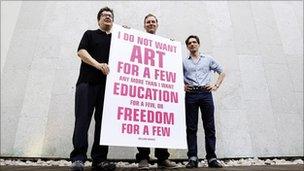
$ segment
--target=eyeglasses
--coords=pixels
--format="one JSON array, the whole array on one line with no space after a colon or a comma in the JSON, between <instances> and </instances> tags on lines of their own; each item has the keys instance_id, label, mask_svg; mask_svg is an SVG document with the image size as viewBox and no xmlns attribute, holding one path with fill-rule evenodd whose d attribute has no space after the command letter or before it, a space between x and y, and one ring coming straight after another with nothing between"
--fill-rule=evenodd
<instances>
[{"instance_id":1,"label":"eyeglasses","mask_svg":"<svg viewBox=\"0 0 304 171\"><path fill-rule=\"evenodd\" d=\"M101 17L107 17L112 18L114 17L110 14L101 14Z\"/></svg>"}]
</instances>

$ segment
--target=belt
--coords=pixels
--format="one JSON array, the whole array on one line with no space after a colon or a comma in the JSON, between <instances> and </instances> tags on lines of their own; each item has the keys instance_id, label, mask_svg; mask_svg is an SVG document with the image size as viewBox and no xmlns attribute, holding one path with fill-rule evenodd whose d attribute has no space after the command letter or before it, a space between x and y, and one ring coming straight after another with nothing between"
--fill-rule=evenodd
<instances>
[{"instance_id":1,"label":"belt","mask_svg":"<svg viewBox=\"0 0 304 171\"><path fill-rule=\"evenodd\" d=\"M207 90L205 86L189 86L188 88L189 92L200 92L207 91Z\"/></svg>"}]
</instances>

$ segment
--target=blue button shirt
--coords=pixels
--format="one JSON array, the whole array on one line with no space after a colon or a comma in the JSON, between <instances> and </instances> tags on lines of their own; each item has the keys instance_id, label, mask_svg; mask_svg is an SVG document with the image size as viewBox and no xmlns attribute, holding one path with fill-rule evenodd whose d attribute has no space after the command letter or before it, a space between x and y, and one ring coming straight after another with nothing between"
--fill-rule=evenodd
<instances>
[{"instance_id":1,"label":"blue button shirt","mask_svg":"<svg viewBox=\"0 0 304 171\"><path fill-rule=\"evenodd\" d=\"M195 86L203 86L211 83L212 77L213 72L217 72L219 74L223 72L223 70L222 66L218 63L217 63L213 57L204 54L200 54L198 61L195 62L191 57L191 56L188 57L183 60L183 64L184 80L185 84L187 84Z\"/></svg>"}]
</instances>

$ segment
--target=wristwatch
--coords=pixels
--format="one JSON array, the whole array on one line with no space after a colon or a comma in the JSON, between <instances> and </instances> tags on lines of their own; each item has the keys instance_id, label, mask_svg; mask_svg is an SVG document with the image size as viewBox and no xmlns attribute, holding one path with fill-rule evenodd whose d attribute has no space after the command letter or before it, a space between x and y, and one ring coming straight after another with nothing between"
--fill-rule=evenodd
<instances>
[{"instance_id":1,"label":"wristwatch","mask_svg":"<svg viewBox=\"0 0 304 171\"><path fill-rule=\"evenodd\" d=\"M217 84L214 85L218 88L219 88L219 85Z\"/></svg>"}]
</instances>

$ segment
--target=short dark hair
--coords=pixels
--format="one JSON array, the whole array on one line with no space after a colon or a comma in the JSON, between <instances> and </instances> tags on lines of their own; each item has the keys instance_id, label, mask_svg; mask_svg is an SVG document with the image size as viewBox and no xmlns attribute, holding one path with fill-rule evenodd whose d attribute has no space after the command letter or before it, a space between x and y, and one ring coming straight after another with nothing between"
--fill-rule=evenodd
<instances>
[{"instance_id":1,"label":"short dark hair","mask_svg":"<svg viewBox=\"0 0 304 171\"><path fill-rule=\"evenodd\" d=\"M185 41L185 44L188 45L188 42L190 38L192 38L197 39L195 40L199 43L197 44L200 44L200 41L198 36L194 35L190 35Z\"/></svg>"},{"instance_id":2,"label":"short dark hair","mask_svg":"<svg viewBox=\"0 0 304 171\"><path fill-rule=\"evenodd\" d=\"M101 8L97 15L98 22L100 20L102 12L105 11L111 12L111 13L113 17L112 19L114 20L114 14L113 10L108 7L103 7L105 8Z\"/></svg>"},{"instance_id":3,"label":"short dark hair","mask_svg":"<svg viewBox=\"0 0 304 171\"><path fill-rule=\"evenodd\" d=\"M154 15L150 13L149 14L145 16L144 20L144 24L145 22L148 17L154 17L155 18L157 23L158 23L158 20L155 15Z\"/></svg>"}]
</instances>

